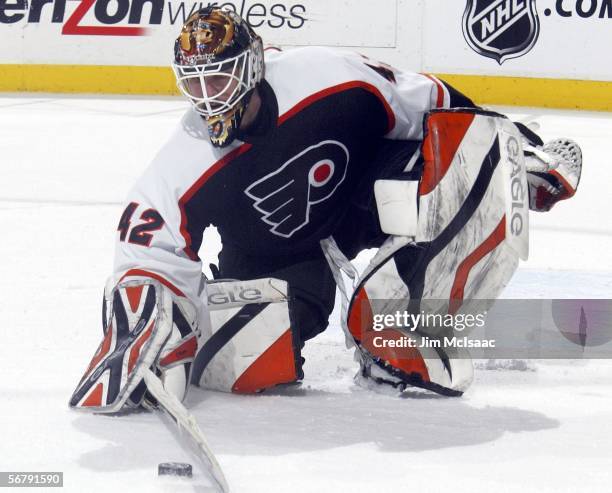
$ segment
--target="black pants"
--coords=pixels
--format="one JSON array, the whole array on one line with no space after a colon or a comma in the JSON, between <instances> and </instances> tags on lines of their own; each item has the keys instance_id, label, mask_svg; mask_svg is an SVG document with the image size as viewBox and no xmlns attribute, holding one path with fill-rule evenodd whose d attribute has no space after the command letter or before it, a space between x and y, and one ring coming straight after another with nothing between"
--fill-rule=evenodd
<instances>
[{"instance_id":1,"label":"black pants","mask_svg":"<svg viewBox=\"0 0 612 493\"><path fill-rule=\"evenodd\" d=\"M291 307L293 328L297 333L302 344L323 331L328 326L328 318L334 307L336 285L331 271L320 247L303 255L297 262L295 256L278 256L270 257L246 255L242 252L225 245L219 255L219 273L221 277L244 280L265 277L273 277L287 281L292 301ZM387 237L380 229L373 190L376 179L407 177L404 169L411 158L420 146L420 142L383 140L367 175L362 178L343 220L333 234L334 239L343 253L351 260L363 249L380 247ZM415 169L412 174L419 172Z\"/></svg>"}]
</instances>

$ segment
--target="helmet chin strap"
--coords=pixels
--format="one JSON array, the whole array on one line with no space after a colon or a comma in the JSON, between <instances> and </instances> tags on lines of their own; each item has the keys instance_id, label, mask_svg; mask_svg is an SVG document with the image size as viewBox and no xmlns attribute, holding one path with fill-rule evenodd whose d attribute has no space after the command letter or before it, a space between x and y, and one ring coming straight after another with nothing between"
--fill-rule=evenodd
<instances>
[{"instance_id":1,"label":"helmet chin strap","mask_svg":"<svg viewBox=\"0 0 612 493\"><path fill-rule=\"evenodd\" d=\"M222 148L227 146L235 140L244 114L252 96L254 89L252 89L244 96L242 100L238 102L234 108L220 115L206 119L210 141L216 147Z\"/></svg>"}]
</instances>

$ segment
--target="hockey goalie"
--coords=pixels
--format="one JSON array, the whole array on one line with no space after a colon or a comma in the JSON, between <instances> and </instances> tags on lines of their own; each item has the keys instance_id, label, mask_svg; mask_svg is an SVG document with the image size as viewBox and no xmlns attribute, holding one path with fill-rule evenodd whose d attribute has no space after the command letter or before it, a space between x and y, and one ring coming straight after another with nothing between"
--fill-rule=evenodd
<instances>
[{"instance_id":1,"label":"hockey goalie","mask_svg":"<svg viewBox=\"0 0 612 493\"><path fill-rule=\"evenodd\" d=\"M468 299L497 297L528 250L528 211L545 211L576 193L582 165L580 148L567 138L545 144L532 129L475 106L470 99L436 77L399 70L354 53L319 47L264 52L261 38L235 12L209 6L190 16L175 42L173 68L179 88L192 106L128 196L117 226L114 271L106 286L103 303L103 339L70 400L71 407L106 413L142 405L149 397L142 375L153 369L167 390L183 400L190 383L219 391L252 393L303 379L301 348L326 329L338 286L346 301L341 323L361 365L357 381L368 386L418 387L449 396L461 395L472 382L472 365L468 355L439 350L382 351L372 344L373 315L421 305L423 300L440 300L440 309L453 314ZM207 251L202 232L215 225L223 241L218 264L211 267L214 279L204 278L201 259ZM378 249L365 272L358 276L350 262L361 250ZM354 279L352 287L342 286L345 273ZM387 300L379 307L373 300Z\"/></svg>"}]
</instances>

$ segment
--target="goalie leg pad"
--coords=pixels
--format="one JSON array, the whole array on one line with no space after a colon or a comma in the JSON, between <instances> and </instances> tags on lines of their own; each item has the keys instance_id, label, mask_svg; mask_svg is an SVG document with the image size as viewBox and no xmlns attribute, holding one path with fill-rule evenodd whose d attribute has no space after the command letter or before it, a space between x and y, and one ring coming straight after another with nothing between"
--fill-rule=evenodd
<instances>
[{"instance_id":1,"label":"goalie leg pad","mask_svg":"<svg viewBox=\"0 0 612 493\"><path fill-rule=\"evenodd\" d=\"M218 281L206 284L205 294L210 312L210 333L202 335L201 348L195 360L192 383L205 388L238 393L255 393L277 385L296 382L303 377L298 339L292 327L287 283L278 279L267 278L247 281Z\"/></svg>"},{"instance_id":2,"label":"goalie leg pad","mask_svg":"<svg viewBox=\"0 0 612 493\"><path fill-rule=\"evenodd\" d=\"M418 218L415 236L391 236L382 246L362 275L353 293L346 316L346 329L361 351L363 373L374 367L387 374L389 380L425 388L447 395L460 395L471 383L473 371L469 354L441 349L419 348L402 350L374 347L374 336L387 340L433 334L416 334L390 327L378 332L373 331L373 316L398 312L419 312L423 305L427 313L453 314L460 310L465 299L494 300L517 269L519 255L526 258L528 243L528 205L527 188L520 136L514 125L503 116L477 110L434 111L427 119L422 150L424 162L418 193Z\"/></svg>"}]
</instances>

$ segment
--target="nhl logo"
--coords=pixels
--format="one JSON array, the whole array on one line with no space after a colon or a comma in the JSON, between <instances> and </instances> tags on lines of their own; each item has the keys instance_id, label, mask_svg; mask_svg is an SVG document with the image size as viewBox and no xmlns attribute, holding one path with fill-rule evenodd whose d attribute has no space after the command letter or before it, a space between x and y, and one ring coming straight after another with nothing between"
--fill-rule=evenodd
<instances>
[{"instance_id":1,"label":"nhl logo","mask_svg":"<svg viewBox=\"0 0 612 493\"><path fill-rule=\"evenodd\" d=\"M463 17L463 30L464 36L470 47L476 52L486 57L495 59L500 65L506 60L519 57L530 51L538 39L540 27L535 4L535 0L468 0Z\"/></svg>"}]
</instances>

